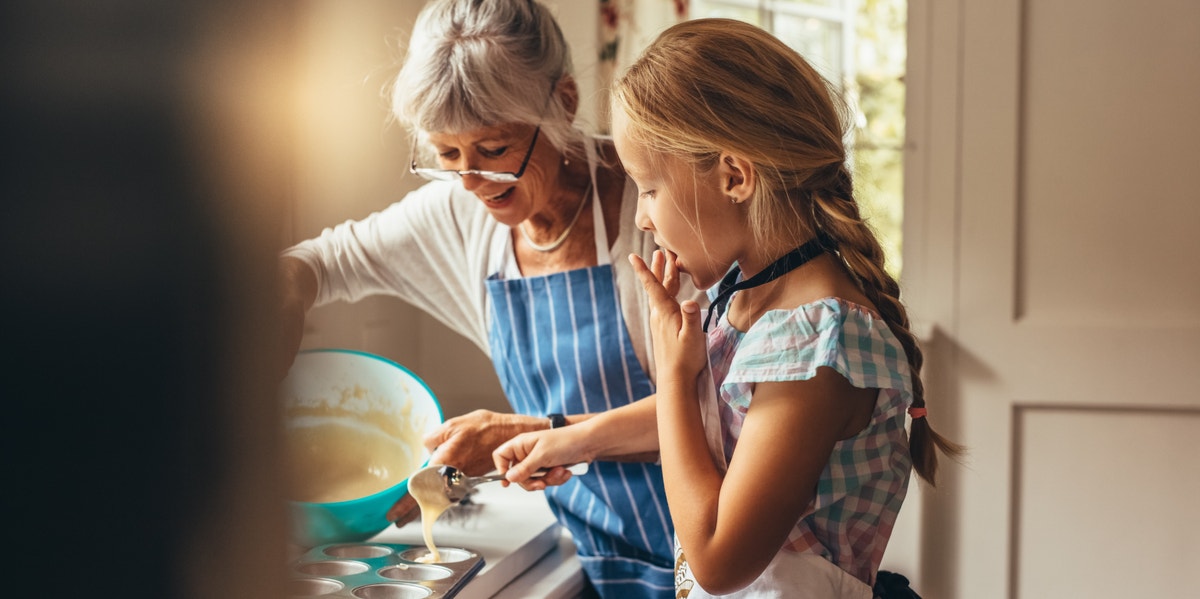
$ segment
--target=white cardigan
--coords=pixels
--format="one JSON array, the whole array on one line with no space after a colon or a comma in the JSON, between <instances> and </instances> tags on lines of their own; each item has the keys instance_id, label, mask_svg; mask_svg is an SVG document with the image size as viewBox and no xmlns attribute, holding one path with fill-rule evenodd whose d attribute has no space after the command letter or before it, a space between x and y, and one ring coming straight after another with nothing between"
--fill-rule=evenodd
<instances>
[{"instance_id":1,"label":"white cardigan","mask_svg":"<svg viewBox=\"0 0 1200 599\"><path fill-rule=\"evenodd\" d=\"M323 231L320 236L302 242L284 251L283 255L298 258L314 269L318 283L317 306L337 300L353 302L376 293L396 296L421 309L471 341L490 356L487 320L491 310L484 280L498 271L511 242L511 228L494 220L477 197L465 190L460 182L430 182L394 204L359 221L349 221ZM656 246L651 235L635 227L636 185L626 178L621 206L618 235L610 251L622 312L635 353L651 379L655 381L646 296L626 256L635 252L648 261ZM707 306L707 300L686 282L679 298L693 298Z\"/></svg>"}]
</instances>

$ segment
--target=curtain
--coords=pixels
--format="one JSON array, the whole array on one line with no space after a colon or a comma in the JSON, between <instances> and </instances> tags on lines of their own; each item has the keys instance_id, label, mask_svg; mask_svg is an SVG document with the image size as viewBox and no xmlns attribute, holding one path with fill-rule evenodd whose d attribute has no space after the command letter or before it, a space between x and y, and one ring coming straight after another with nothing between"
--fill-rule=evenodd
<instances>
[{"instance_id":1,"label":"curtain","mask_svg":"<svg viewBox=\"0 0 1200 599\"><path fill-rule=\"evenodd\" d=\"M610 90L624 69L634 62L643 50L663 29L688 18L689 0L599 0L598 88L597 127L599 132L607 134L610 130Z\"/></svg>"}]
</instances>

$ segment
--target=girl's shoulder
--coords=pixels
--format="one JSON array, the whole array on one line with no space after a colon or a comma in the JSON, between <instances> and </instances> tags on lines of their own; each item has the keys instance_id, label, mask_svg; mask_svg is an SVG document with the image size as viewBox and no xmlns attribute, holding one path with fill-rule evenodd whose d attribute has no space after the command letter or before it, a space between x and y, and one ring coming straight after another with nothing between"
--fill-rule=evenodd
<instances>
[{"instance_id":1,"label":"girl's shoulder","mask_svg":"<svg viewBox=\"0 0 1200 599\"><path fill-rule=\"evenodd\" d=\"M784 330L819 331L834 330L849 324L869 327L882 326L886 328L886 324L881 315L871 306L835 295L832 295L804 303L791 309L777 309L769 310L747 331L747 335L756 334L768 334L772 330Z\"/></svg>"},{"instance_id":2,"label":"girl's shoulder","mask_svg":"<svg viewBox=\"0 0 1200 599\"><path fill-rule=\"evenodd\" d=\"M848 331L856 335L869 334L881 326L891 336L883 319L874 308L839 296L829 296L810 301L790 309L772 309L764 313L745 334L745 341L760 343L769 343L771 339L810 339L814 337L839 337Z\"/></svg>"},{"instance_id":3,"label":"girl's shoulder","mask_svg":"<svg viewBox=\"0 0 1200 599\"><path fill-rule=\"evenodd\" d=\"M909 374L908 363L902 346L892 333L883 318L872 308L838 297L828 297L804 304L789 310L772 310L760 317L738 343L727 382L746 382L804 380L814 377L818 368L829 367L839 372L858 388L907 388Z\"/></svg>"}]
</instances>

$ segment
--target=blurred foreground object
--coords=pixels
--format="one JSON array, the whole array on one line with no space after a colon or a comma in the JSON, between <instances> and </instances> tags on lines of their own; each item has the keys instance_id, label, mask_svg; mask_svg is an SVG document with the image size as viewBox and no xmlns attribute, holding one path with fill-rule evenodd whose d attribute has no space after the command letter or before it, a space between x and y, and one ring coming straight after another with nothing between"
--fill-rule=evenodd
<instances>
[{"instance_id":1,"label":"blurred foreground object","mask_svg":"<svg viewBox=\"0 0 1200 599\"><path fill-rule=\"evenodd\" d=\"M5 537L17 550L17 587L33 586L46 596L270 598L283 596L286 522L278 485L279 424L272 380L261 356L272 355L277 218L290 181L288 107L293 6L286 2L128 0L115 3L9 0L0 11L0 248L3 252L0 337L6 346L0 397L4 397Z\"/></svg>"}]
</instances>

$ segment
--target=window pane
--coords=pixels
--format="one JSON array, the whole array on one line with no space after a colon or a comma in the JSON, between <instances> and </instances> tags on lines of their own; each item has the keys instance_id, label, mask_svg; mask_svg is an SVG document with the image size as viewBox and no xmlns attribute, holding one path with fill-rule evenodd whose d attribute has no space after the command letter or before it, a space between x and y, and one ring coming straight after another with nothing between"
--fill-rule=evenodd
<instances>
[{"instance_id":1,"label":"window pane","mask_svg":"<svg viewBox=\"0 0 1200 599\"><path fill-rule=\"evenodd\" d=\"M904 118L907 4L905 0L860 0L855 28L854 80L851 94L856 100L857 118L851 150L854 163L855 193L864 214L877 232L886 252L888 271L898 277L901 270L901 230L903 210L903 150L905 123Z\"/></svg>"},{"instance_id":2,"label":"window pane","mask_svg":"<svg viewBox=\"0 0 1200 599\"><path fill-rule=\"evenodd\" d=\"M776 13L774 27L776 36L798 52L824 76L839 87L844 86L843 49L843 29L841 24L812 17L800 17L792 15Z\"/></svg>"},{"instance_id":3,"label":"window pane","mask_svg":"<svg viewBox=\"0 0 1200 599\"><path fill-rule=\"evenodd\" d=\"M707 1L699 0L692 3L690 15L695 18L728 18L747 22L761 27L764 26L761 17L761 12L757 6L757 2L733 2Z\"/></svg>"},{"instance_id":4,"label":"window pane","mask_svg":"<svg viewBox=\"0 0 1200 599\"><path fill-rule=\"evenodd\" d=\"M853 111L852 120L854 126L847 138L849 161L854 174L855 195L863 213L878 234L887 255L887 269L895 276L899 277L901 239L904 120L904 83L907 0L705 0L691 0L691 17L719 17L743 20L765 28L804 56L814 67L843 93Z\"/></svg>"},{"instance_id":5,"label":"window pane","mask_svg":"<svg viewBox=\"0 0 1200 599\"><path fill-rule=\"evenodd\" d=\"M813 6L840 9L845 7L845 0L776 0L768 4L773 8L786 10L794 7L798 8L808 6Z\"/></svg>"}]
</instances>

